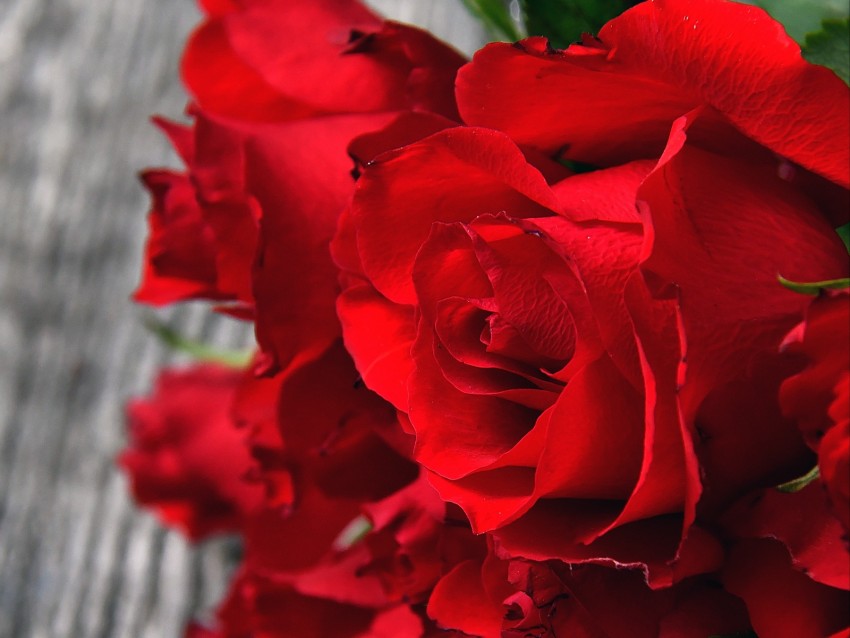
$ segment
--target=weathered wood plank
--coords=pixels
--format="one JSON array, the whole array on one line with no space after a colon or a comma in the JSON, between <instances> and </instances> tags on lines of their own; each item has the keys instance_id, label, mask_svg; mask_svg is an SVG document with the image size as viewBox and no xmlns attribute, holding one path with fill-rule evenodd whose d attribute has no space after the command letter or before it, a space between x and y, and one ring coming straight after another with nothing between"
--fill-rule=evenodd
<instances>
[{"instance_id":1,"label":"weathered wood plank","mask_svg":"<svg viewBox=\"0 0 850 638\"><path fill-rule=\"evenodd\" d=\"M127 396L147 391L156 368L173 359L141 328L140 313L126 299L137 278L144 232L145 195L133 177L140 167L174 162L173 156L146 119L153 111L178 116L185 100L175 70L183 40L198 16L189 0L147 0L140 2L104 0L3 0L0 11L0 333L0 637L177 637L187 617L210 607L226 587L228 564L223 543L213 543L195 552L178 535L161 530L152 517L134 510L113 460L123 443L122 405ZM429 26L469 53L483 37L456 0L375 0L372 4L394 18ZM165 314L185 331L233 347L251 338L242 326L210 317L201 306L188 306Z\"/></svg>"}]
</instances>

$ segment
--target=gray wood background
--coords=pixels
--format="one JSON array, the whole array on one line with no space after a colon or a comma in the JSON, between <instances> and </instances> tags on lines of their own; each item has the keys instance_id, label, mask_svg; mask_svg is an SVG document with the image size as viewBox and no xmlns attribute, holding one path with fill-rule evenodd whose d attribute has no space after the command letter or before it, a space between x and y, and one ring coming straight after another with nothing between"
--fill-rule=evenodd
<instances>
[{"instance_id":1,"label":"gray wood background","mask_svg":"<svg viewBox=\"0 0 850 638\"><path fill-rule=\"evenodd\" d=\"M146 392L158 367L177 360L140 326L143 311L127 301L139 273L147 200L134 175L144 166L178 164L146 118L154 112L179 117L185 101L176 70L182 43L199 16L191 0L0 0L0 638L178 637L187 618L208 613L225 590L229 571L228 544L218 540L193 549L178 534L162 530L151 516L134 509L113 460L124 441L122 406L128 396ZM483 33L455 0L375 0L371 3L392 18L427 26L468 53L483 41ZM186 334L231 347L249 344L251 336L242 325L211 317L201 305L187 305L162 314Z\"/></svg>"}]
</instances>

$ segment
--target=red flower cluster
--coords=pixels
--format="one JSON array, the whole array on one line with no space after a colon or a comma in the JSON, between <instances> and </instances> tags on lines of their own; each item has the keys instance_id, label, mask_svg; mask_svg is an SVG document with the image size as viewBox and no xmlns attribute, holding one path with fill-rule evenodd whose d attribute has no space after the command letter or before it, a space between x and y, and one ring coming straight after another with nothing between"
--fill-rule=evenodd
<instances>
[{"instance_id":1,"label":"red flower cluster","mask_svg":"<svg viewBox=\"0 0 850 638\"><path fill-rule=\"evenodd\" d=\"M139 500L196 539L216 531L235 531L245 540L244 561L212 629L193 624L186 635L228 638L417 636L679 638L756 634L761 638L850 636L850 294L836 291L813 299L781 286L777 274L802 283L848 277L848 254L834 228L847 222L850 196L850 90L832 71L806 63L780 26L759 9L720 0L654 0L638 5L566 50L553 50L542 37L484 47L470 63L423 31L379 19L354 0L206 0L206 19L190 40L183 62L193 126L159 122L186 163L187 172L149 171L143 177L154 198L145 269L136 300L157 305L193 298L214 300L220 311L254 321L260 352L245 373L207 367L163 373L153 398L130 405L132 444L122 457ZM778 487L818 466L820 475L801 489Z\"/></svg>"}]
</instances>

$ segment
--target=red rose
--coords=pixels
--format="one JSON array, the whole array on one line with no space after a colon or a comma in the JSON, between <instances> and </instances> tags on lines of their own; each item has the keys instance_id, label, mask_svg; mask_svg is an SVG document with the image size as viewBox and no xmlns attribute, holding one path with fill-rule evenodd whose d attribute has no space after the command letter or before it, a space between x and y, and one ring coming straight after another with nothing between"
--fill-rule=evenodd
<instances>
[{"instance_id":1,"label":"red rose","mask_svg":"<svg viewBox=\"0 0 850 638\"><path fill-rule=\"evenodd\" d=\"M459 54L420 29L383 21L354 0L259 0L236 2L218 1L203 4L209 15L188 43L181 70L194 101L189 110L196 120L192 129L163 124L187 165L188 176L157 172L145 176L154 199L146 276L135 298L153 304L198 297L230 302L228 312L255 320L258 343L267 356L259 365L268 372L321 354L339 335L334 309L337 273L326 248L353 187L352 162L345 148L354 137L381 128L397 115L415 110L429 116L458 119L452 88L455 74L464 60Z\"/></svg>"},{"instance_id":2,"label":"red rose","mask_svg":"<svg viewBox=\"0 0 850 638\"><path fill-rule=\"evenodd\" d=\"M346 344L367 384L405 413L416 436L415 455L444 499L460 504L478 532L493 531L503 555L643 567L655 587L719 567L720 547L704 528L741 493L792 478L806 470L811 459L793 423L781 416L776 391L792 368L777 351L783 336L800 318L806 300L777 284L777 273L801 282L845 276L847 256L829 221L847 200L849 127L829 110L848 103L848 88L828 71L806 64L780 27L758 9L719 2L658 1L638 6L605 26L597 40L552 52L541 39L487 46L460 74L457 100L467 122L501 128L510 135L482 128L455 128L377 157L362 173L350 211L342 218L334 248L345 289L338 303ZM601 168L571 177L544 155L551 154ZM809 91L799 108L784 97ZM765 107L749 108L754 94ZM729 36L730 23L743 31Z\"/></svg>"},{"instance_id":3,"label":"red rose","mask_svg":"<svg viewBox=\"0 0 850 638\"><path fill-rule=\"evenodd\" d=\"M244 476L253 463L244 444L244 434L236 429L230 410L234 394L243 376L242 372L211 365L203 365L181 370L166 370L160 373L153 396L131 401L127 408L130 442L119 458L119 463L129 475L133 493L138 502L154 509L166 524L177 526L195 541L215 532L239 530L246 517L261 507L263 494L260 486L246 482Z\"/></svg>"},{"instance_id":4,"label":"red rose","mask_svg":"<svg viewBox=\"0 0 850 638\"><path fill-rule=\"evenodd\" d=\"M421 29L380 19L360 2L349 0L247 0L213 12L195 32L187 45L182 64L182 78L202 110L208 113L245 121L280 121L336 114L390 112L408 110L427 111L458 119L452 89L456 72L464 60L458 53Z\"/></svg>"},{"instance_id":5,"label":"red rose","mask_svg":"<svg viewBox=\"0 0 850 638\"><path fill-rule=\"evenodd\" d=\"M847 365L850 360L850 291L828 293L813 301L806 314L806 319L789 334L784 343L785 351L802 354L808 361L807 368L783 382L780 399L786 415L796 419L809 445L817 453L821 479L826 487L835 512L846 528L850 531L850 372Z\"/></svg>"}]
</instances>

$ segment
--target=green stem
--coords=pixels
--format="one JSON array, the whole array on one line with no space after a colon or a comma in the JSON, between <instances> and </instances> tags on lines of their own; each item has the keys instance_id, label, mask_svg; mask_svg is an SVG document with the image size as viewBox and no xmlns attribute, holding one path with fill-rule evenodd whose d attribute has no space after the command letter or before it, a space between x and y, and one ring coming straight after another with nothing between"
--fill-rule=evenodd
<instances>
[{"instance_id":1,"label":"green stem","mask_svg":"<svg viewBox=\"0 0 850 638\"><path fill-rule=\"evenodd\" d=\"M167 324L154 317L149 316L143 319L144 326L157 337L168 347L174 350L186 353L198 361L212 362L236 368L245 368L250 362L253 355L250 351L238 351L219 349L204 343L188 339Z\"/></svg>"},{"instance_id":2,"label":"green stem","mask_svg":"<svg viewBox=\"0 0 850 638\"><path fill-rule=\"evenodd\" d=\"M788 493L792 493L800 491L809 484L818 479L820 476L819 466L815 465L809 472L802 476L782 484L775 488L781 492Z\"/></svg>"},{"instance_id":3,"label":"green stem","mask_svg":"<svg viewBox=\"0 0 850 638\"><path fill-rule=\"evenodd\" d=\"M463 3L469 12L482 21L485 26L495 38L513 42L522 38L503 0L463 0Z\"/></svg>"}]
</instances>

